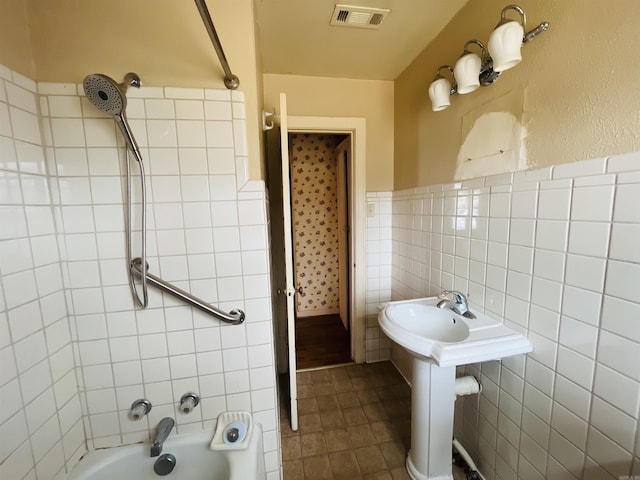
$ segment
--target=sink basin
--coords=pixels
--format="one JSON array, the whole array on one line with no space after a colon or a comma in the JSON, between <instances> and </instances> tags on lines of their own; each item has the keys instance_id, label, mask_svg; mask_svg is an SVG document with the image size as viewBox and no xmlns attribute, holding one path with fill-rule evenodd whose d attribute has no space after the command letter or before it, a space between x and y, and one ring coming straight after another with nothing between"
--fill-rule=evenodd
<instances>
[{"instance_id":1,"label":"sink basin","mask_svg":"<svg viewBox=\"0 0 640 480\"><path fill-rule=\"evenodd\" d=\"M379 324L384 333L391 339L414 355L424 358L429 358L439 366L453 366L499 359L504 357L532 351L532 345L523 335L479 312L474 312L476 318L470 319L457 314L449 309L442 309L435 306L439 300L436 296L414 300L390 302L382 306L379 316Z\"/></svg>"},{"instance_id":2,"label":"sink basin","mask_svg":"<svg viewBox=\"0 0 640 480\"><path fill-rule=\"evenodd\" d=\"M458 320L458 316L450 310L444 310L431 305L426 305L422 303L411 302L392 305L387 309L386 313L392 320L393 324L405 331L408 336L410 335L414 336L418 339L422 338L444 343L454 343L464 341L469 335L469 329L466 323Z\"/></svg>"}]
</instances>

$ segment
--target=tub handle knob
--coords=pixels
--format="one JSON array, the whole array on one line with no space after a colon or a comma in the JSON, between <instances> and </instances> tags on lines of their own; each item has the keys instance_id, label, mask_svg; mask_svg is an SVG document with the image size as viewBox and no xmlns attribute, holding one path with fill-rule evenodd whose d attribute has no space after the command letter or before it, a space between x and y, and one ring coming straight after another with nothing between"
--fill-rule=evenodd
<instances>
[{"instance_id":1,"label":"tub handle knob","mask_svg":"<svg viewBox=\"0 0 640 480\"><path fill-rule=\"evenodd\" d=\"M179 409L182 413L187 414L191 413L195 407L199 404L200 399L199 399L198 395L192 392L188 392L183 395L180 400L180 404Z\"/></svg>"},{"instance_id":2,"label":"tub handle knob","mask_svg":"<svg viewBox=\"0 0 640 480\"><path fill-rule=\"evenodd\" d=\"M151 402L146 399L137 399L132 403L131 408L129 413L129 417L134 421L139 421L152 410L152 406Z\"/></svg>"}]
</instances>

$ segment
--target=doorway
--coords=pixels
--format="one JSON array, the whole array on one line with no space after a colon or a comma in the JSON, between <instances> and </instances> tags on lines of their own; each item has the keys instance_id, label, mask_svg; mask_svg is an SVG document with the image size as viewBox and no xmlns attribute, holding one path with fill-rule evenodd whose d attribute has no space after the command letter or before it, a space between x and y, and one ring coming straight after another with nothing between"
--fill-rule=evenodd
<instances>
[{"instance_id":1,"label":"doorway","mask_svg":"<svg viewBox=\"0 0 640 480\"><path fill-rule=\"evenodd\" d=\"M295 325L297 370L303 370L330 366L352 362L351 341L349 254L351 249L349 207L349 191L351 142L351 134L313 133L309 132L297 133L288 133L290 172L294 278L297 291L295 298Z\"/></svg>"},{"instance_id":2,"label":"doorway","mask_svg":"<svg viewBox=\"0 0 640 480\"><path fill-rule=\"evenodd\" d=\"M305 133L327 133L348 135L350 142L348 166L348 180L349 216L351 220L349 262L349 311L350 349L353 361L360 363L365 360L364 337L366 322L366 272L365 268L366 236L366 180L366 122L364 118L350 117L288 117L286 95L281 92L279 102L279 115L275 118L279 128L266 129L265 143L267 160L267 180L271 238L272 272L271 277L275 336L280 398L288 413L292 431L298 430L298 398L296 348L295 297L300 294L294 282L290 174L289 132Z\"/></svg>"}]
</instances>

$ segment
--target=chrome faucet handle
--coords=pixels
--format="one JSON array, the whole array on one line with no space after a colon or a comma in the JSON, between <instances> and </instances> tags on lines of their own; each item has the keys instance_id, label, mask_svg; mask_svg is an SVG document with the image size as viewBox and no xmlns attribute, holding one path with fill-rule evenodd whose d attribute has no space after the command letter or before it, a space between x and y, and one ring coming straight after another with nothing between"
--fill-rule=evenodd
<instances>
[{"instance_id":1,"label":"chrome faucet handle","mask_svg":"<svg viewBox=\"0 0 640 480\"><path fill-rule=\"evenodd\" d=\"M451 294L454 298L456 302L462 305L467 305L467 296L461 292L454 290L443 290L442 293L443 295Z\"/></svg>"}]
</instances>

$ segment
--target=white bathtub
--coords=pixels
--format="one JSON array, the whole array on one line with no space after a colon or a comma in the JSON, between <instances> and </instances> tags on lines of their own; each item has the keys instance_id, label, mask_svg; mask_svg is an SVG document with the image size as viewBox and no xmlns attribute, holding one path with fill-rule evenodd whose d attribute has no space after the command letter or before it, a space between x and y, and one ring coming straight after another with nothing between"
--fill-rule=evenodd
<instances>
[{"instance_id":1,"label":"white bathtub","mask_svg":"<svg viewBox=\"0 0 640 480\"><path fill-rule=\"evenodd\" d=\"M110 448L90 452L84 456L68 475L67 480L160 480L164 478L170 480L260 480L266 479L262 442L262 430L259 424L254 424L252 439L247 448L242 450L210 450L209 445L213 436L213 432L178 435L171 435L164 444L162 454L171 453L176 457L176 466L172 473L162 477L154 473L153 466L158 457L150 458L150 443Z\"/></svg>"}]
</instances>

